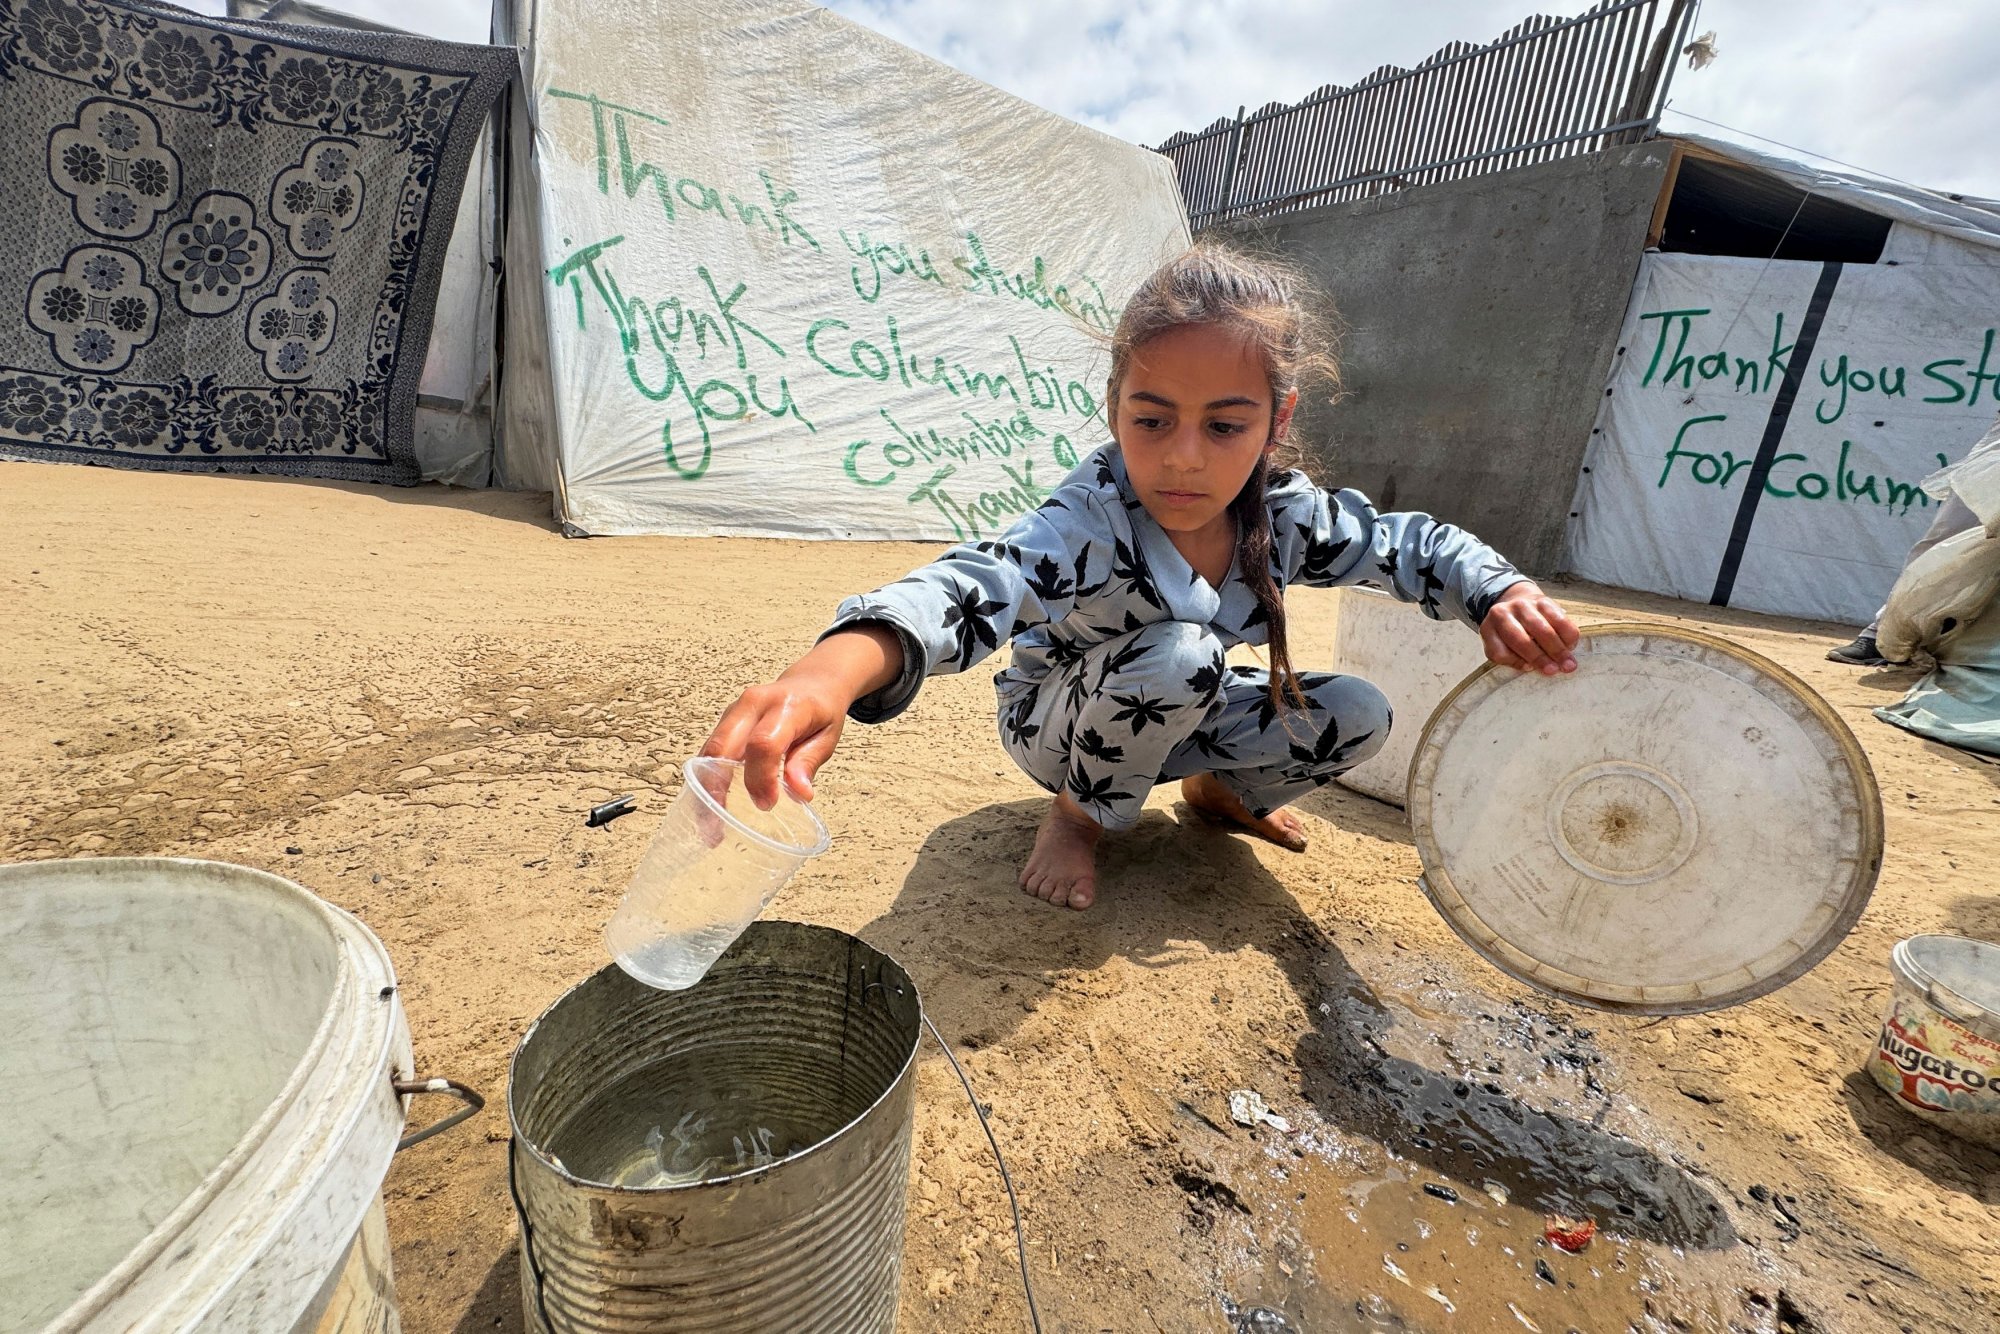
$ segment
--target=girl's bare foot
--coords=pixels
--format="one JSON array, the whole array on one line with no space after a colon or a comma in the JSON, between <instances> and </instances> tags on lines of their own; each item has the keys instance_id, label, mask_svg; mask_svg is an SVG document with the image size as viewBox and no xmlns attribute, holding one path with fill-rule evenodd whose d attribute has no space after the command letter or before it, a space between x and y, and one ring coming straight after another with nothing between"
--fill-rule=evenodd
<instances>
[{"instance_id":1,"label":"girl's bare foot","mask_svg":"<svg viewBox=\"0 0 2000 1334\"><path fill-rule=\"evenodd\" d=\"M1039 829L1035 845L1018 879L1025 892L1059 906L1065 905L1081 911L1094 901L1094 849L1104 830L1065 793L1057 795Z\"/></svg>"},{"instance_id":2,"label":"girl's bare foot","mask_svg":"<svg viewBox=\"0 0 2000 1334\"><path fill-rule=\"evenodd\" d=\"M1281 808L1262 818L1255 816L1236 795L1211 774L1202 772L1182 781L1182 798L1198 812L1211 819L1234 824L1277 845L1293 851L1303 851L1307 844L1306 828L1297 813L1287 808Z\"/></svg>"}]
</instances>

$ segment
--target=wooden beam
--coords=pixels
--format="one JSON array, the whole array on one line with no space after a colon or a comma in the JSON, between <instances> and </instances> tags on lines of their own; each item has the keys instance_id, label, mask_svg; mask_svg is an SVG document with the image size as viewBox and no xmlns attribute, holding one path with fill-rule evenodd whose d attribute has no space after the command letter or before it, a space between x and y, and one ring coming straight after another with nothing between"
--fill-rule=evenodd
<instances>
[{"instance_id":1,"label":"wooden beam","mask_svg":"<svg viewBox=\"0 0 2000 1334\"><path fill-rule=\"evenodd\" d=\"M1685 147L1677 140L1673 144L1663 182L1655 203L1645 243L1647 249L1657 248L1662 242L1665 223L1681 165L1686 153Z\"/></svg>"}]
</instances>

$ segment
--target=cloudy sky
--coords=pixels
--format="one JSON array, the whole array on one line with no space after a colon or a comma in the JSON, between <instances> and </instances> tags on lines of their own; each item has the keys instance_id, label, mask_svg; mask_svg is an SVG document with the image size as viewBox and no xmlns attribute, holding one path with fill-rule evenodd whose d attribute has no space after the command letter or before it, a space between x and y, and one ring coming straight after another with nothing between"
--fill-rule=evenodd
<instances>
[{"instance_id":1,"label":"cloudy sky","mask_svg":"<svg viewBox=\"0 0 2000 1334\"><path fill-rule=\"evenodd\" d=\"M832 0L837 11L1030 101L1128 140L1154 145L1178 129L1198 129L1241 105L1295 100L1323 83L1351 83L1384 64L1412 65L1449 41L1488 41L1537 9L1534 0L967 0ZM1704 71L1677 70L1664 128L1741 137L1678 114L1684 112L1934 188L2000 197L2000 23L1993 0L1703 0L1694 31L1715 30L1721 57ZM390 23L469 41L485 38L489 0L330 0L339 8ZM1569 16L1591 0L1544 0L1542 11ZM223 0L202 0L199 7L219 12Z\"/></svg>"}]
</instances>

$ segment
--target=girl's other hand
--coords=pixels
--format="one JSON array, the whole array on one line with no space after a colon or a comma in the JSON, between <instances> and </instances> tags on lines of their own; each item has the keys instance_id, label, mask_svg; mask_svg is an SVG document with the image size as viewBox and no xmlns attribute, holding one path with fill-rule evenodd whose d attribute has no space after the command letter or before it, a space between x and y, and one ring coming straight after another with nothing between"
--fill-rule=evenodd
<instances>
[{"instance_id":1,"label":"girl's other hand","mask_svg":"<svg viewBox=\"0 0 2000 1334\"><path fill-rule=\"evenodd\" d=\"M1559 605L1529 580L1509 587L1481 621L1480 632L1488 659L1496 665L1551 676L1575 671L1577 666L1573 651L1580 638L1579 630Z\"/></svg>"}]
</instances>

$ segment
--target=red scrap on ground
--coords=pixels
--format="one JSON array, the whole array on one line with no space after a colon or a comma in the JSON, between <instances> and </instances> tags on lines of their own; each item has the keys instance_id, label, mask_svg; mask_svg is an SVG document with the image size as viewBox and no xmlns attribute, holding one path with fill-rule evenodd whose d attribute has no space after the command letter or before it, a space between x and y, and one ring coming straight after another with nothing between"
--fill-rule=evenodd
<instances>
[{"instance_id":1,"label":"red scrap on ground","mask_svg":"<svg viewBox=\"0 0 2000 1334\"><path fill-rule=\"evenodd\" d=\"M1569 1254L1579 1254L1587 1248L1595 1235L1596 1227L1594 1220L1588 1218L1576 1219L1551 1214L1546 1221L1544 1236L1552 1245Z\"/></svg>"}]
</instances>

